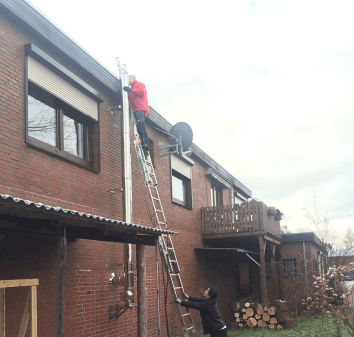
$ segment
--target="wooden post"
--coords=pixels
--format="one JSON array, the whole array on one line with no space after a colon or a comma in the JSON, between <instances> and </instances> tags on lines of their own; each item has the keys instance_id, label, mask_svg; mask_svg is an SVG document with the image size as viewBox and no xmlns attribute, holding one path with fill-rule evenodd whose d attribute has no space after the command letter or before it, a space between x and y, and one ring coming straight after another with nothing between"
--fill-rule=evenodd
<instances>
[{"instance_id":1,"label":"wooden post","mask_svg":"<svg viewBox=\"0 0 354 337\"><path fill-rule=\"evenodd\" d=\"M272 286L274 290L275 294L278 300L280 296L280 292L277 286L275 285L279 282L276 282L277 278L276 272L275 261L275 253L276 245L273 243L271 243L272 258L270 260L271 271L272 277ZM270 244L269 241L268 244Z\"/></svg>"},{"instance_id":2,"label":"wooden post","mask_svg":"<svg viewBox=\"0 0 354 337\"><path fill-rule=\"evenodd\" d=\"M5 288L1 289L0 287L0 337L5 337Z\"/></svg>"},{"instance_id":3,"label":"wooden post","mask_svg":"<svg viewBox=\"0 0 354 337\"><path fill-rule=\"evenodd\" d=\"M146 273L145 250L145 246L137 244L136 246L137 266L137 286L138 308L138 332L137 337L147 337L147 299L146 292L147 294L146 283Z\"/></svg>"},{"instance_id":4,"label":"wooden post","mask_svg":"<svg viewBox=\"0 0 354 337\"><path fill-rule=\"evenodd\" d=\"M35 286L31 286L31 325L30 336L33 337L37 337L37 287Z\"/></svg>"},{"instance_id":5,"label":"wooden post","mask_svg":"<svg viewBox=\"0 0 354 337\"><path fill-rule=\"evenodd\" d=\"M267 302L267 291L266 276L265 257L265 242L263 237L259 235L260 258L261 270L261 284L262 300L262 304L264 304L264 306Z\"/></svg>"},{"instance_id":6,"label":"wooden post","mask_svg":"<svg viewBox=\"0 0 354 337\"><path fill-rule=\"evenodd\" d=\"M66 279L67 259L67 247L66 236L58 239L59 245L59 260L58 283L58 290L57 313L57 327L56 336L63 337L64 333L64 322L65 300Z\"/></svg>"}]
</instances>

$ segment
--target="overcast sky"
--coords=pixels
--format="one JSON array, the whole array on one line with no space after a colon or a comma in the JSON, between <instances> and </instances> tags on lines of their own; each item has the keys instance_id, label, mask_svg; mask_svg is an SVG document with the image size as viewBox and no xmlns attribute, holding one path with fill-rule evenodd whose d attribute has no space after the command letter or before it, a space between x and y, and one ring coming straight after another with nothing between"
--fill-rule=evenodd
<instances>
[{"instance_id":1,"label":"overcast sky","mask_svg":"<svg viewBox=\"0 0 354 337\"><path fill-rule=\"evenodd\" d=\"M354 2L337 0L271 0L195 1L137 0L133 1L103 0L91 2L80 0L30 0L37 7L108 68L116 73L115 56L128 65L128 71L147 85L149 103L173 124L183 121L191 125L194 132L194 142L211 156L253 192L253 196L271 206L279 207L286 217L281 223L292 228L298 225L307 226L301 209L305 207L312 211L314 196L319 213L328 212L337 226L354 225L354 113Z\"/></svg>"}]
</instances>

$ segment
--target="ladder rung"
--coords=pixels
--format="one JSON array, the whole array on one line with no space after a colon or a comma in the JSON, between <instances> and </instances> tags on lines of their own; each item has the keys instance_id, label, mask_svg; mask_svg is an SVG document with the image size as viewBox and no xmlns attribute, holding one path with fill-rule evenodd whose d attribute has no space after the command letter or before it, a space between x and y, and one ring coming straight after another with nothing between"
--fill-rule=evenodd
<instances>
[{"instance_id":1,"label":"ladder rung","mask_svg":"<svg viewBox=\"0 0 354 337\"><path fill-rule=\"evenodd\" d=\"M161 200L158 198L152 197L152 199L157 200Z\"/></svg>"},{"instance_id":2,"label":"ladder rung","mask_svg":"<svg viewBox=\"0 0 354 337\"><path fill-rule=\"evenodd\" d=\"M182 289L182 287L176 287L173 289Z\"/></svg>"},{"instance_id":3,"label":"ladder rung","mask_svg":"<svg viewBox=\"0 0 354 337\"><path fill-rule=\"evenodd\" d=\"M162 213L164 212L160 210L156 210L156 212L158 212Z\"/></svg>"},{"instance_id":4,"label":"ladder rung","mask_svg":"<svg viewBox=\"0 0 354 337\"><path fill-rule=\"evenodd\" d=\"M183 316L191 315L191 313L187 312L189 313L183 314L181 315Z\"/></svg>"},{"instance_id":5,"label":"ladder rung","mask_svg":"<svg viewBox=\"0 0 354 337\"><path fill-rule=\"evenodd\" d=\"M171 247L167 247L167 249L172 250L173 250L175 249Z\"/></svg>"},{"instance_id":6,"label":"ladder rung","mask_svg":"<svg viewBox=\"0 0 354 337\"><path fill-rule=\"evenodd\" d=\"M195 328L194 327L194 326L187 328L185 329L188 330Z\"/></svg>"},{"instance_id":7,"label":"ladder rung","mask_svg":"<svg viewBox=\"0 0 354 337\"><path fill-rule=\"evenodd\" d=\"M170 262L177 262L177 260L170 260Z\"/></svg>"}]
</instances>

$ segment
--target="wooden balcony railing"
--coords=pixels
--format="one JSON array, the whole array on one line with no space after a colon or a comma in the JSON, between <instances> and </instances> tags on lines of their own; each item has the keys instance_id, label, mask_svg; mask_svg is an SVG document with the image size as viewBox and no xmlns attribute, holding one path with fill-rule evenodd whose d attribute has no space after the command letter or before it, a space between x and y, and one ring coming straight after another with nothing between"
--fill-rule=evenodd
<instances>
[{"instance_id":1,"label":"wooden balcony railing","mask_svg":"<svg viewBox=\"0 0 354 337\"><path fill-rule=\"evenodd\" d=\"M281 238L280 221L275 221L274 216L268 215L268 208L263 202L250 202L248 203L236 204L233 206L220 206L206 207L201 209L202 215L202 234L220 234L262 231L266 231L280 238Z\"/></svg>"}]
</instances>

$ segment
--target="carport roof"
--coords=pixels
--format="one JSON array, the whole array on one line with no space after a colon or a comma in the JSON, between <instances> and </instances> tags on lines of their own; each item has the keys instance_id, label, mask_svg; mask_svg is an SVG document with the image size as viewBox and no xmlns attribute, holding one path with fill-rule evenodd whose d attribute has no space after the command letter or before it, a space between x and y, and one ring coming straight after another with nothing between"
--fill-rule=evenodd
<instances>
[{"instance_id":1,"label":"carport roof","mask_svg":"<svg viewBox=\"0 0 354 337\"><path fill-rule=\"evenodd\" d=\"M86 239L106 241L140 243L147 239L148 244L153 244L157 237L163 234L178 234L177 232L129 223L115 219L110 219L97 215L80 212L56 206L46 205L29 200L14 197L10 195L0 193L0 214L2 214L0 221L0 228L7 230L20 230L58 236L63 236L64 226L69 236Z\"/></svg>"}]
</instances>

